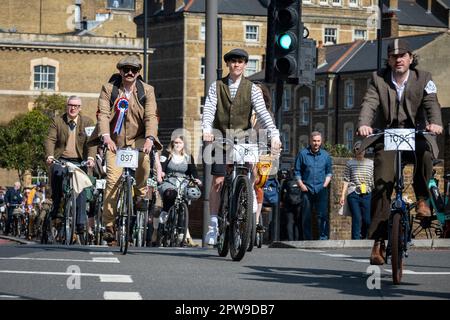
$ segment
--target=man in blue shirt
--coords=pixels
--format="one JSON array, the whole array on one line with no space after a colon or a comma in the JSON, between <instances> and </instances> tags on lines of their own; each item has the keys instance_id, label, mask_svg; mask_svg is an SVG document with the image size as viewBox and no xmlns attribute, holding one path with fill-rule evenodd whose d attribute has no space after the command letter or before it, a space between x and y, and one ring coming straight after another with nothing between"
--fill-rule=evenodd
<instances>
[{"instance_id":1,"label":"man in blue shirt","mask_svg":"<svg viewBox=\"0 0 450 320\"><path fill-rule=\"evenodd\" d=\"M301 209L303 236L304 240L312 240L311 224L313 207L317 210L317 214L320 240L327 240L329 232L328 213L328 186L331 180L332 174L332 163L330 155L325 150L321 148L322 142L322 137L321 132L315 131L310 134L310 145L299 152L296 158L294 171L297 182L302 191L302 211Z\"/></svg>"}]
</instances>

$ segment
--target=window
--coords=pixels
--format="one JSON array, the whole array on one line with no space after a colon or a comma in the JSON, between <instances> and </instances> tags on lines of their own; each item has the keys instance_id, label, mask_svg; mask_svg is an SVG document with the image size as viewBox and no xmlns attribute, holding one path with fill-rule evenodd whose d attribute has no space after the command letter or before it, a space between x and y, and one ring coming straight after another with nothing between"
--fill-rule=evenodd
<instances>
[{"instance_id":1,"label":"window","mask_svg":"<svg viewBox=\"0 0 450 320\"><path fill-rule=\"evenodd\" d=\"M205 64L206 62L205 57L201 57L200 70L200 79L204 79L205 77Z\"/></svg>"},{"instance_id":2,"label":"window","mask_svg":"<svg viewBox=\"0 0 450 320\"><path fill-rule=\"evenodd\" d=\"M344 144L348 150L352 150L353 146L354 136L354 127L353 123L345 123L344 128Z\"/></svg>"},{"instance_id":3,"label":"window","mask_svg":"<svg viewBox=\"0 0 450 320\"><path fill-rule=\"evenodd\" d=\"M335 6L341 6L341 0L332 0L332 5Z\"/></svg>"},{"instance_id":4,"label":"window","mask_svg":"<svg viewBox=\"0 0 450 320\"><path fill-rule=\"evenodd\" d=\"M365 30L359 29L355 29L354 32L354 40L366 40L367 38L367 31Z\"/></svg>"},{"instance_id":5,"label":"window","mask_svg":"<svg viewBox=\"0 0 450 320\"><path fill-rule=\"evenodd\" d=\"M311 2L311 0L304 0L301 2L310 4Z\"/></svg>"},{"instance_id":6,"label":"window","mask_svg":"<svg viewBox=\"0 0 450 320\"><path fill-rule=\"evenodd\" d=\"M299 124L302 125L308 125L309 123L309 108L310 102L308 97L302 97L300 100L300 113Z\"/></svg>"},{"instance_id":7,"label":"window","mask_svg":"<svg viewBox=\"0 0 450 320\"><path fill-rule=\"evenodd\" d=\"M349 0L349 6L352 7L357 7L358 5L358 0Z\"/></svg>"},{"instance_id":8,"label":"window","mask_svg":"<svg viewBox=\"0 0 450 320\"><path fill-rule=\"evenodd\" d=\"M320 0L320 5L328 5L328 0Z\"/></svg>"},{"instance_id":9,"label":"window","mask_svg":"<svg viewBox=\"0 0 450 320\"><path fill-rule=\"evenodd\" d=\"M325 106L325 83L323 82L318 82L316 85L316 109L323 109Z\"/></svg>"},{"instance_id":10,"label":"window","mask_svg":"<svg viewBox=\"0 0 450 320\"><path fill-rule=\"evenodd\" d=\"M259 39L259 26L257 25L246 25L245 28L245 40L248 41L257 42Z\"/></svg>"},{"instance_id":11,"label":"window","mask_svg":"<svg viewBox=\"0 0 450 320\"><path fill-rule=\"evenodd\" d=\"M107 3L107 9L120 10L134 10L135 8L135 0L108 0Z\"/></svg>"},{"instance_id":12,"label":"window","mask_svg":"<svg viewBox=\"0 0 450 320\"><path fill-rule=\"evenodd\" d=\"M44 65L37 65L39 66L34 66L34 89L37 90L55 90L55 88L56 68L52 66Z\"/></svg>"},{"instance_id":13,"label":"window","mask_svg":"<svg viewBox=\"0 0 450 320\"><path fill-rule=\"evenodd\" d=\"M283 111L289 111L290 109L291 99L291 95L290 88L285 88L284 90L282 103L283 109Z\"/></svg>"},{"instance_id":14,"label":"window","mask_svg":"<svg viewBox=\"0 0 450 320\"><path fill-rule=\"evenodd\" d=\"M345 108L352 108L354 104L354 82L351 80L349 80L345 82Z\"/></svg>"},{"instance_id":15,"label":"window","mask_svg":"<svg viewBox=\"0 0 450 320\"><path fill-rule=\"evenodd\" d=\"M308 146L309 144L309 137L306 135L301 135L299 138L299 150L300 150Z\"/></svg>"},{"instance_id":16,"label":"window","mask_svg":"<svg viewBox=\"0 0 450 320\"><path fill-rule=\"evenodd\" d=\"M245 70L245 77L247 77L259 71L259 60L257 59L253 59L249 58L246 69Z\"/></svg>"},{"instance_id":17,"label":"window","mask_svg":"<svg viewBox=\"0 0 450 320\"><path fill-rule=\"evenodd\" d=\"M337 42L337 29L335 28L325 28L324 33L324 44L336 44Z\"/></svg>"},{"instance_id":18,"label":"window","mask_svg":"<svg viewBox=\"0 0 450 320\"><path fill-rule=\"evenodd\" d=\"M205 22L202 22L200 26L200 40L205 40L206 38L206 27Z\"/></svg>"}]
</instances>

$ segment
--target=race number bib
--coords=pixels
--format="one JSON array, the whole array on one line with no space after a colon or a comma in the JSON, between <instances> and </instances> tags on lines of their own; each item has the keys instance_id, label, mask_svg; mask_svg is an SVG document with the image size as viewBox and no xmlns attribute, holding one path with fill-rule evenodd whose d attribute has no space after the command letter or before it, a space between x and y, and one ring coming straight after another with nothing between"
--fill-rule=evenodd
<instances>
[{"instance_id":1,"label":"race number bib","mask_svg":"<svg viewBox=\"0 0 450 320\"><path fill-rule=\"evenodd\" d=\"M384 150L387 151L415 151L415 129L385 129L384 140Z\"/></svg>"},{"instance_id":2,"label":"race number bib","mask_svg":"<svg viewBox=\"0 0 450 320\"><path fill-rule=\"evenodd\" d=\"M233 159L233 161L235 161L238 163L257 163L259 160L258 145L256 144L239 144L234 146Z\"/></svg>"},{"instance_id":3,"label":"race number bib","mask_svg":"<svg viewBox=\"0 0 450 320\"><path fill-rule=\"evenodd\" d=\"M97 179L96 182L96 189L100 190L104 190L106 186L106 179Z\"/></svg>"},{"instance_id":4,"label":"race number bib","mask_svg":"<svg viewBox=\"0 0 450 320\"><path fill-rule=\"evenodd\" d=\"M118 167L127 168L137 168L138 166L138 158L139 154L138 150L137 150L118 149L120 150L117 150L116 159L116 164Z\"/></svg>"}]
</instances>

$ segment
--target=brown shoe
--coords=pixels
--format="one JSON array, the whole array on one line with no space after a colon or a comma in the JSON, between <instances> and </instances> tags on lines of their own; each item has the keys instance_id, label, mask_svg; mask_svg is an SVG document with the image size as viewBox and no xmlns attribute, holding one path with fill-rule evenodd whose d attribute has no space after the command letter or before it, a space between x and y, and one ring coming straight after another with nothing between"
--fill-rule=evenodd
<instances>
[{"instance_id":1,"label":"brown shoe","mask_svg":"<svg viewBox=\"0 0 450 320\"><path fill-rule=\"evenodd\" d=\"M379 241L375 241L374 246L373 246L370 258L370 264L373 265L382 265L386 262L381 254L381 242Z\"/></svg>"},{"instance_id":2,"label":"brown shoe","mask_svg":"<svg viewBox=\"0 0 450 320\"><path fill-rule=\"evenodd\" d=\"M425 200L421 200L423 199L419 200L418 200L417 204L416 213L416 218L421 218L430 217L431 215L431 211Z\"/></svg>"},{"instance_id":3,"label":"brown shoe","mask_svg":"<svg viewBox=\"0 0 450 320\"><path fill-rule=\"evenodd\" d=\"M385 242L386 241L382 240L380 242L380 254L384 261L386 261L386 249Z\"/></svg>"}]
</instances>

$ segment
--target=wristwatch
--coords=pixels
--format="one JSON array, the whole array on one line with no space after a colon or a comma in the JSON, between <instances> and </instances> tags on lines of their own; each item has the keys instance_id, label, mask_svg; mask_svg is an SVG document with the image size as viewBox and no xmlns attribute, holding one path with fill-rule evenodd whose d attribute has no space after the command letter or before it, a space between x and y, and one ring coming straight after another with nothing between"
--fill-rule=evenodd
<instances>
[{"instance_id":1,"label":"wristwatch","mask_svg":"<svg viewBox=\"0 0 450 320\"><path fill-rule=\"evenodd\" d=\"M155 140L155 138L153 136L149 136L145 138L148 139L150 139L153 143Z\"/></svg>"}]
</instances>

